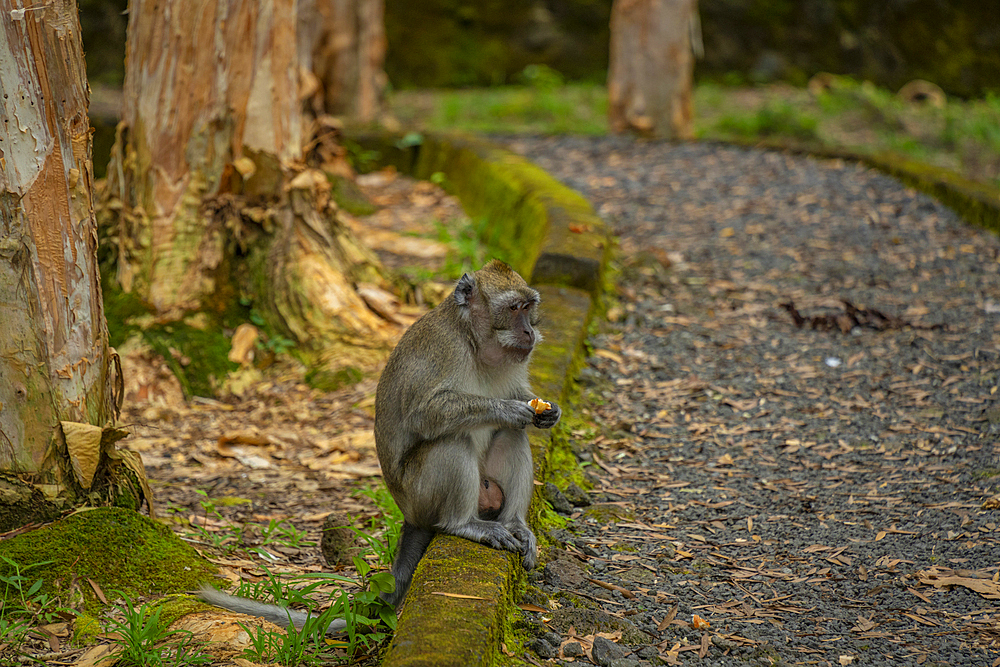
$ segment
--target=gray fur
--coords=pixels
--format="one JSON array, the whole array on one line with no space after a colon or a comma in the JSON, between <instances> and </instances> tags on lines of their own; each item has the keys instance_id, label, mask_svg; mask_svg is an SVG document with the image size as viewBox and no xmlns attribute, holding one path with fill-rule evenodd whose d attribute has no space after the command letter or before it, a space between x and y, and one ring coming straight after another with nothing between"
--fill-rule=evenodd
<instances>
[{"instance_id":1,"label":"gray fur","mask_svg":"<svg viewBox=\"0 0 1000 667\"><path fill-rule=\"evenodd\" d=\"M525 568L532 569L537 561L536 538L525 521L533 490L533 463L525 429L530 423L545 429L555 425L561 413L557 405L539 415L526 403L534 397L528 382L528 365L532 349L540 338L536 330L539 294L505 263L494 261L475 273L463 275L452 295L413 325L394 350L380 379L376 395L375 440L385 482L405 517L399 552L392 570L397 582L397 592L383 597L395 605L404 597L417 562L434 532L454 535L522 555ZM482 478L491 478L503 489L504 501L496 520L484 520L477 513Z\"/></svg>"},{"instance_id":2,"label":"gray fur","mask_svg":"<svg viewBox=\"0 0 1000 667\"><path fill-rule=\"evenodd\" d=\"M230 595L204 584L199 591L199 597L210 604L238 613L260 617L280 627L287 627L291 625L298 629L302 628L311 615L305 612L291 609L275 604L264 603L249 599ZM338 634L346 628L346 622L342 619L336 619L330 623L326 629L326 634Z\"/></svg>"},{"instance_id":3,"label":"gray fur","mask_svg":"<svg viewBox=\"0 0 1000 667\"><path fill-rule=\"evenodd\" d=\"M396 581L396 587L393 593L383 593L382 597L387 603L396 606L401 602L409 587L414 570L434 535L432 531L417 528L413 525L404 521L399 540L399 548L392 567L392 572Z\"/></svg>"}]
</instances>

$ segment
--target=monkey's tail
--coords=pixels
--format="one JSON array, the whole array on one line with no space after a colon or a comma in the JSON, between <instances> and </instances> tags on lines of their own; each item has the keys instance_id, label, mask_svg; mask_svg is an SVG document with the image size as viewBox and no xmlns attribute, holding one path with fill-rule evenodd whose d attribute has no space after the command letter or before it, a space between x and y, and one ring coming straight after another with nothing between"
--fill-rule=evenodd
<instances>
[{"instance_id":1,"label":"monkey's tail","mask_svg":"<svg viewBox=\"0 0 1000 667\"><path fill-rule=\"evenodd\" d=\"M400 535L398 552L393 563L392 571L396 584L394 593L383 593L381 597L388 603L395 607L403 600L410 585L413 574L420 559L425 552L434 535L433 531L418 527L404 520Z\"/></svg>"},{"instance_id":2,"label":"monkey's tail","mask_svg":"<svg viewBox=\"0 0 1000 667\"><path fill-rule=\"evenodd\" d=\"M230 595L207 585L202 585L199 593L199 597L210 604L238 613L260 617L280 627L287 627L291 624L300 630L312 616L306 612L289 609L278 605L263 603L257 601ZM342 619L334 619L325 630L326 634L337 634L346 629L346 621Z\"/></svg>"}]
</instances>

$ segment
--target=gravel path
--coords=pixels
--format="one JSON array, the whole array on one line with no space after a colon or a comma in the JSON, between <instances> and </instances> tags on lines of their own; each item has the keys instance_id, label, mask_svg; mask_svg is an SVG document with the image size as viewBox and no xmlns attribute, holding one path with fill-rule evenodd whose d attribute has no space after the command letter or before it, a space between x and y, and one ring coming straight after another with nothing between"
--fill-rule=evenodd
<instances>
[{"instance_id":1,"label":"gravel path","mask_svg":"<svg viewBox=\"0 0 1000 667\"><path fill-rule=\"evenodd\" d=\"M591 338L593 352L580 378L587 422L573 427L574 445L595 482L591 506L563 507L572 520L553 535L565 543L533 583L561 609L532 620L546 631L532 643L540 659L590 661L600 664L1000 665L1000 443L1000 241L990 233L964 225L949 209L881 174L854 164L706 144L638 143L622 139L515 139L505 142L586 196L621 238L618 301L602 331ZM596 633L602 629L628 655L615 657Z\"/></svg>"}]
</instances>

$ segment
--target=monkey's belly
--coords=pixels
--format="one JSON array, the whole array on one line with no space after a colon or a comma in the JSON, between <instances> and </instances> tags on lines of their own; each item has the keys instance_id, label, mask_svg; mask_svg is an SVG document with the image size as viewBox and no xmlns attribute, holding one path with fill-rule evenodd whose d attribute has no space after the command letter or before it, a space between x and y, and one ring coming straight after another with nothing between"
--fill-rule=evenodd
<instances>
[{"instance_id":1,"label":"monkey's belly","mask_svg":"<svg viewBox=\"0 0 1000 667\"><path fill-rule=\"evenodd\" d=\"M489 447L495 430L493 427L484 427L471 430L469 433L473 450L481 463Z\"/></svg>"}]
</instances>

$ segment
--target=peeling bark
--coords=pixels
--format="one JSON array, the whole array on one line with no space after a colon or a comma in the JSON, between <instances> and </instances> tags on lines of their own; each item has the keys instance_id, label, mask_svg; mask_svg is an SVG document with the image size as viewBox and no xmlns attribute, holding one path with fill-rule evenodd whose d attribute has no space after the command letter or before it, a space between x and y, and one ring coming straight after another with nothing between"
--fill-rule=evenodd
<instances>
[{"instance_id":1,"label":"peeling bark","mask_svg":"<svg viewBox=\"0 0 1000 667\"><path fill-rule=\"evenodd\" d=\"M41 471L52 434L60 419L101 424L110 416L110 393L105 382L108 361L107 338L96 260L96 225L92 203L91 147L87 109L89 96L75 3L63 2L25 13L23 19L13 20L11 10L0 11L0 97L4 121L0 128L0 312L0 433L0 470Z\"/></svg>"},{"instance_id":2,"label":"peeling bark","mask_svg":"<svg viewBox=\"0 0 1000 667\"><path fill-rule=\"evenodd\" d=\"M612 6L609 71L608 75L609 123L612 131L618 133L633 131L643 135L673 139L692 139L692 99L693 58L691 44L692 22L695 18L696 0L615 0Z\"/></svg>"},{"instance_id":3,"label":"peeling bark","mask_svg":"<svg viewBox=\"0 0 1000 667\"><path fill-rule=\"evenodd\" d=\"M0 103L0 310L0 479L0 531L31 520L40 520L74 503L95 479L106 477L113 440L103 447L101 434L112 417L115 401L111 363L97 263L97 230L94 212L90 127L87 112L89 98L76 3L64 0L23 10L0 7ZM77 474L71 461L64 434L66 423L96 430L97 437L75 451L88 464Z\"/></svg>"},{"instance_id":4,"label":"peeling bark","mask_svg":"<svg viewBox=\"0 0 1000 667\"><path fill-rule=\"evenodd\" d=\"M201 210L203 200L223 192L229 184L226 166L252 152L267 153L286 165L300 157L303 133L296 68L295 0L198 2L194 0L165 1L136 0L130 4L122 123L124 127L109 167L109 193L125 204L125 213L133 215L119 232L117 280L126 291L139 293L162 319L177 319L184 311L197 310L216 290L216 274L225 250L222 231L206 227Z\"/></svg>"}]
</instances>

